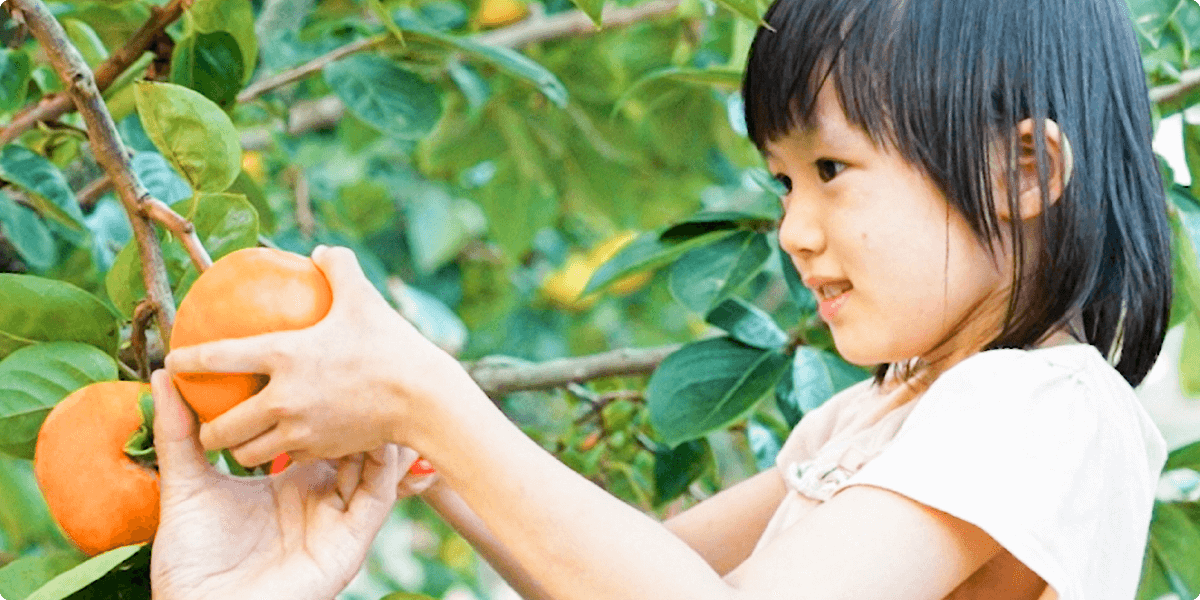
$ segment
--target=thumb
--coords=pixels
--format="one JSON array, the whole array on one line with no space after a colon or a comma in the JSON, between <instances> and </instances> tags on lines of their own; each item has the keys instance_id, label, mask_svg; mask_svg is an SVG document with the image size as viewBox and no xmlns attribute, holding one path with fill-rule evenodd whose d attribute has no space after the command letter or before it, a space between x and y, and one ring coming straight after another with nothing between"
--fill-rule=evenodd
<instances>
[{"instance_id":1,"label":"thumb","mask_svg":"<svg viewBox=\"0 0 1200 600\"><path fill-rule=\"evenodd\" d=\"M199 478L208 474L211 469L198 439L196 418L185 404L165 370L157 370L151 376L151 389L155 406L154 429L154 442L159 468L160 477L164 487L175 481Z\"/></svg>"},{"instance_id":2,"label":"thumb","mask_svg":"<svg viewBox=\"0 0 1200 600\"><path fill-rule=\"evenodd\" d=\"M362 294L379 294L367 278L354 252L347 247L334 247L318 246L311 255L313 261L329 282L333 295L333 302L336 306L340 302L361 303Z\"/></svg>"}]
</instances>

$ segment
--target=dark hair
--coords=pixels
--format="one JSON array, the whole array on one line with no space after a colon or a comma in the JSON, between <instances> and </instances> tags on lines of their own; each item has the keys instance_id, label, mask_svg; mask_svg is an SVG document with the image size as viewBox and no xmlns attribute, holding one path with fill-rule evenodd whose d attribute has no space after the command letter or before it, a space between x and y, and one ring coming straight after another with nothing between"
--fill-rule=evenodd
<instances>
[{"instance_id":1,"label":"dark hair","mask_svg":"<svg viewBox=\"0 0 1200 600\"><path fill-rule=\"evenodd\" d=\"M890 146L933 179L950 204L963 215L984 247L999 234L1001 224L994 212L988 154L998 141L1006 148L1003 165L1015 165L1017 124L1032 118L1044 207L1048 205L1044 121L1052 118L1071 143L1075 168L1060 200L1042 213L1043 236L1030 281L1021 282L1023 241L1017 219L1011 220L1015 254L1013 291L1001 333L986 348L1024 348L1081 314L1086 341L1099 349L1132 386L1139 383L1154 363L1167 327L1172 294L1170 240L1163 186L1151 145L1151 109L1135 35L1123 0L776 0L753 41L743 87L748 134L760 150L798 126L811 127L817 93L827 80L834 85L848 121L861 129L878 144ZM1009 168L1008 203L1016 215L1016 170ZM889 365L882 365L875 374L880 382Z\"/></svg>"}]
</instances>

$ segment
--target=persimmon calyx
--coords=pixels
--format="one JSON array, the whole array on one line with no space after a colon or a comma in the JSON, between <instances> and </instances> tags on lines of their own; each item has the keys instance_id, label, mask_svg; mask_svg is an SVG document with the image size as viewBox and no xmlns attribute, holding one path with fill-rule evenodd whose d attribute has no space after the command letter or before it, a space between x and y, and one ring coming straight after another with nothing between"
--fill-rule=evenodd
<instances>
[{"instance_id":1,"label":"persimmon calyx","mask_svg":"<svg viewBox=\"0 0 1200 600\"><path fill-rule=\"evenodd\" d=\"M158 467L153 434L154 410L153 398L149 390L143 390L139 395L138 403L142 418L142 423L129 437L124 447L125 454L139 464L157 471Z\"/></svg>"}]
</instances>

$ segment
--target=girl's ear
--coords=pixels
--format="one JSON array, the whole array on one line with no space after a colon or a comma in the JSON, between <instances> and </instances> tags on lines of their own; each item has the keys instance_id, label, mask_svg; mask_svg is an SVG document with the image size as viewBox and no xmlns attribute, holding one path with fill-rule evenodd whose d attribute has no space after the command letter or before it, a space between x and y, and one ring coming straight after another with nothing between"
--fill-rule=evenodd
<instances>
[{"instance_id":1,"label":"girl's ear","mask_svg":"<svg viewBox=\"0 0 1200 600\"><path fill-rule=\"evenodd\" d=\"M1026 119L1017 124L1017 147L1016 164L1018 188L1017 208L1020 212L1019 219L1028 220L1041 214L1043 207L1041 190L1038 173L1035 140L1035 125L1033 119ZM1051 205L1059 200L1070 178L1073 165L1072 152L1069 141L1055 121L1047 119L1044 124L1047 188L1046 199ZM997 214L1003 221L1012 219L1007 193L1003 193L1008 179L1002 176L999 188L1001 193L997 194Z\"/></svg>"}]
</instances>

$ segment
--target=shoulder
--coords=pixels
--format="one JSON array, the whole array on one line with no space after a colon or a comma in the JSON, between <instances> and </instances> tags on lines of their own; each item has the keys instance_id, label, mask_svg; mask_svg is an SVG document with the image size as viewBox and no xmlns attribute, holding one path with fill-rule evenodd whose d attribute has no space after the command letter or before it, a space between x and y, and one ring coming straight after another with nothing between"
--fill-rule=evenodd
<instances>
[{"instance_id":1,"label":"shoulder","mask_svg":"<svg viewBox=\"0 0 1200 600\"><path fill-rule=\"evenodd\" d=\"M1090 346L1062 346L1036 350L994 350L976 354L946 371L925 392L890 445L847 482L886 488L980 527L1068 598L1131 597L1136 587L1156 483L1166 455L1165 443L1126 381ZM1091 540L1107 551L1098 553L1078 540Z\"/></svg>"}]
</instances>

